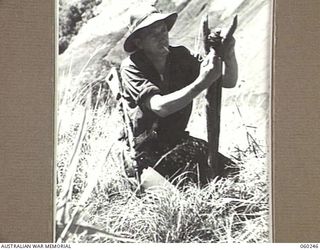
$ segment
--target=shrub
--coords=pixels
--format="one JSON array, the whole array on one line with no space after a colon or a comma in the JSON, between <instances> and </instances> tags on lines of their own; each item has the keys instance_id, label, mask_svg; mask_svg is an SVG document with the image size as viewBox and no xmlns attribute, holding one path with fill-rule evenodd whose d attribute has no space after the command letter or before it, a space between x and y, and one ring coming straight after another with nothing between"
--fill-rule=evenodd
<instances>
[{"instance_id":1,"label":"shrub","mask_svg":"<svg viewBox=\"0 0 320 250\"><path fill-rule=\"evenodd\" d=\"M82 25L92 18L96 16L97 14L95 10L97 5L99 5L103 0L81 0L75 3L71 4L62 0L59 0L59 54L63 53L68 47L72 39L78 32Z\"/></svg>"}]
</instances>

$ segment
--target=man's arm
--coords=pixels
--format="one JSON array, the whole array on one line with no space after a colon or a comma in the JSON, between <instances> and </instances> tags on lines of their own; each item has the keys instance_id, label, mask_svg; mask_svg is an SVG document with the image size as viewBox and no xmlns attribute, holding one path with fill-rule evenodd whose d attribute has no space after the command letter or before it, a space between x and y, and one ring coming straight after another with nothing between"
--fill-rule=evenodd
<instances>
[{"instance_id":1,"label":"man's arm","mask_svg":"<svg viewBox=\"0 0 320 250\"><path fill-rule=\"evenodd\" d=\"M165 117L180 110L185 107L200 93L205 89L212 85L221 75L221 58L214 55L216 54L212 50L201 64L200 71L199 75L196 80L187 86L179 90L169 94L165 95L161 95L157 94L150 97L146 100L146 107L161 117Z\"/></svg>"},{"instance_id":2,"label":"man's arm","mask_svg":"<svg viewBox=\"0 0 320 250\"><path fill-rule=\"evenodd\" d=\"M236 84L238 79L238 66L235 54L235 40L233 37L227 42L229 43L224 44L224 67L225 65L224 72L222 78L223 81L222 86L225 88L231 88L235 87Z\"/></svg>"}]
</instances>

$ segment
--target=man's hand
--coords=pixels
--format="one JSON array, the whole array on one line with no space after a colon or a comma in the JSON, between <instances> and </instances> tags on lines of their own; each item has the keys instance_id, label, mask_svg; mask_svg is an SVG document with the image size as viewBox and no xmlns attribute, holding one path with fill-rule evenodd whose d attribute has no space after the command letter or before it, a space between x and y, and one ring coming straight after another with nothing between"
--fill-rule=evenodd
<instances>
[{"instance_id":1,"label":"man's hand","mask_svg":"<svg viewBox=\"0 0 320 250\"><path fill-rule=\"evenodd\" d=\"M208 55L206 56L201 64L199 76L200 82L199 84L203 86L204 88L208 88L214 82L222 75L222 64L221 57L218 57L214 49L211 49Z\"/></svg>"}]
</instances>

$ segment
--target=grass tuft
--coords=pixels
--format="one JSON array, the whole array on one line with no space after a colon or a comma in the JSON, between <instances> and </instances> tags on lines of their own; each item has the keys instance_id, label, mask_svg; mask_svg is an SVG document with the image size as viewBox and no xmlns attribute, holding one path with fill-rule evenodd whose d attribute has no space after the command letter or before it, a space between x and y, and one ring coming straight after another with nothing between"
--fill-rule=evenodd
<instances>
[{"instance_id":1,"label":"grass tuft","mask_svg":"<svg viewBox=\"0 0 320 250\"><path fill-rule=\"evenodd\" d=\"M110 107L104 103L88 104L91 99L90 90L87 95L87 105L81 105L78 99L74 99L74 93L83 93L79 91L68 90L72 77L66 75L59 84L65 89L59 89L60 97L58 111L57 181L57 195L56 199L57 207L57 241L62 242L203 242L269 242L269 193L266 154L251 134L247 130L248 148L243 149L235 148L233 154L233 160L240 172L227 178L215 179L205 187L201 189L196 185L191 184L182 192L171 186L161 186L148 190L139 199L136 194L137 183L127 178L124 173L124 163L121 156L124 144L117 139L121 136L122 121L119 113L114 107L110 113ZM99 96L104 92L100 88Z\"/></svg>"}]
</instances>

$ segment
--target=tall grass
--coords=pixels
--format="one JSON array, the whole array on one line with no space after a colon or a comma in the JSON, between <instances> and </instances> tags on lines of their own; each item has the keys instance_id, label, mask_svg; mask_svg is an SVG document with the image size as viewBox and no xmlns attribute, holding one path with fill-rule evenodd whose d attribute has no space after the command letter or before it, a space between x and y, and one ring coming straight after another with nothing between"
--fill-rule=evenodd
<instances>
[{"instance_id":1,"label":"tall grass","mask_svg":"<svg viewBox=\"0 0 320 250\"><path fill-rule=\"evenodd\" d=\"M121 155L124 144L118 140L121 134L122 123L121 116L115 107L111 107L100 98L92 105L90 87L86 93L85 102L77 98L84 88L73 89L74 81L79 81L81 76L72 77L70 71L66 77L61 77L58 90L61 97L59 101L58 112L57 183L57 195L56 199L57 207L57 241L62 242L267 242L269 238L269 194L266 155L248 131L248 147L244 149L235 148L233 154L233 160L240 169L239 174L225 178L214 180L205 187L201 189L195 185L190 185L182 192L171 186L161 186L147 191L140 197L136 196L137 183L127 178L124 173L124 164Z\"/></svg>"}]
</instances>

